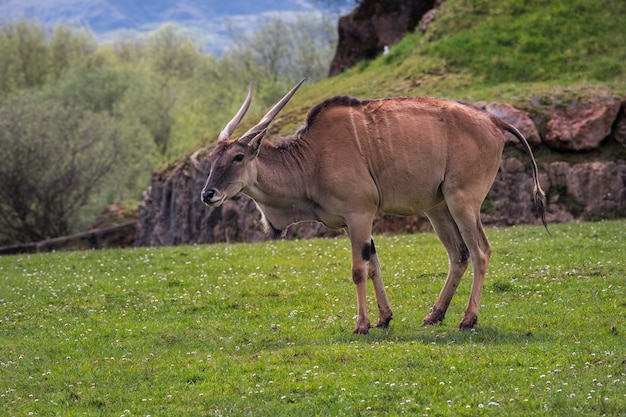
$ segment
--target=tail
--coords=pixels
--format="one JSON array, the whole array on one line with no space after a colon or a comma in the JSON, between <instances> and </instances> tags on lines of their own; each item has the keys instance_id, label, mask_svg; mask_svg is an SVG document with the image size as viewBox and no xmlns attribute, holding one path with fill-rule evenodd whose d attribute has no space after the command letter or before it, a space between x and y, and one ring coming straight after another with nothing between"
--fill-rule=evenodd
<instances>
[{"instance_id":1,"label":"tail","mask_svg":"<svg viewBox=\"0 0 626 417\"><path fill-rule=\"evenodd\" d=\"M498 122L498 126L515 136L521 144L529 157L531 164L534 184L533 193L533 197L536 208L541 217L542 222L549 235L550 233L545 217L546 198L545 193L541 187L538 178L538 167L530 146L525 137L513 126L499 119L493 118Z\"/></svg>"}]
</instances>

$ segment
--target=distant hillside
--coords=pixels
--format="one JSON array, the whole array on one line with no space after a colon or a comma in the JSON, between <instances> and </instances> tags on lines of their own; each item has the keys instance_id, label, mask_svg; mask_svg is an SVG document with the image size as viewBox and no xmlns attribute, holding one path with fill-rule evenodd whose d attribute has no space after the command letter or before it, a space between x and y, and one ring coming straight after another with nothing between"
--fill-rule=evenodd
<instances>
[{"instance_id":1,"label":"distant hillside","mask_svg":"<svg viewBox=\"0 0 626 417\"><path fill-rule=\"evenodd\" d=\"M174 22L188 29L199 37L209 52L220 54L229 42L229 30L234 30L250 28L256 22L269 16L281 15L285 18L297 14L317 12L322 9L328 10L325 2L294 0L207 0L135 0L131 1L113 0L87 0L83 1L71 0L0 0L0 22L8 19L35 18L50 26L60 22L76 25L88 25L101 40L106 41L121 36L137 36L156 30L165 23ZM348 7L354 4L351 0L338 1L338 7Z\"/></svg>"}]
</instances>

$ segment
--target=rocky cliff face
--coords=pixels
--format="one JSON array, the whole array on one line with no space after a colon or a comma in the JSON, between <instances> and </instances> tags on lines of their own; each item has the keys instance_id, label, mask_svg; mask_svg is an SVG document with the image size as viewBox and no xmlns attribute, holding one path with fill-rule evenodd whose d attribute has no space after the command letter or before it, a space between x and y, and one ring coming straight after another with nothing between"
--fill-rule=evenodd
<instances>
[{"instance_id":1,"label":"rocky cliff face","mask_svg":"<svg viewBox=\"0 0 626 417\"><path fill-rule=\"evenodd\" d=\"M548 196L547 219L551 223L626 217L626 100L610 98L600 98L586 101L573 101L566 106L552 109L534 108L523 111L507 104L498 103L482 104L486 111L493 113L515 125L529 138L534 147L540 170L540 181ZM210 167L205 150L195 154L165 172L154 174L151 187L145 192L140 206L135 245L143 246L222 242L257 241L269 238L262 230L260 215L250 198L240 196L227 202L220 208L208 208L201 203L199 196ZM532 201L532 177L527 157L516 148L515 140L507 142L501 168L483 207L482 220L487 225L539 224ZM403 218L381 215L375 220L374 234L420 231L429 229L428 221L422 216ZM305 223L290 228L287 238L306 238L316 236L332 236L338 234L316 223Z\"/></svg>"},{"instance_id":2,"label":"rocky cliff face","mask_svg":"<svg viewBox=\"0 0 626 417\"><path fill-rule=\"evenodd\" d=\"M414 30L426 13L432 10L436 2L435 0L398 0L392 1L370 0L363 0L353 12L339 19L338 28L339 41L335 55L331 63L329 74L331 76L339 74L350 68L360 61L373 59L384 51L385 47L389 47L401 39L405 33Z\"/></svg>"}]
</instances>

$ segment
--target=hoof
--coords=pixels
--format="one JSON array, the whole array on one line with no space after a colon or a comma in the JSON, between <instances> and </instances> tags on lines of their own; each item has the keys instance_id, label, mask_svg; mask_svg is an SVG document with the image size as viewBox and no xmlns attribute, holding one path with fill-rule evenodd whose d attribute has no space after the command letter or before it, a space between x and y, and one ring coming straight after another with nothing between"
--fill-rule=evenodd
<instances>
[{"instance_id":1,"label":"hoof","mask_svg":"<svg viewBox=\"0 0 626 417\"><path fill-rule=\"evenodd\" d=\"M369 320L370 319L363 319L361 320L357 320L355 330L352 332L355 334L368 334L370 327L371 329L371 324Z\"/></svg>"},{"instance_id":2,"label":"hoof","mask_svg":"<svg viewBox=\"0 0 626 417\"><path fill-rule=\"evenodd\" d=\"M440 322L444 320L445 316L445 311L437 309L433 307L430 312L425 318L423 322L423 326L435 325Z\"/></svg>"},{"instance_id":3,"label":"hoof","mask_svg":"<svg viewBox=\"0 0 626 417\"><path fill-rule=\"evenodd\" d=\"M464 317L464 318L459 325L459 330L462 331L468 331L472 329L477 322L477 316L473 315L472 316L468 316Z\"/></svg>"},{"instance_id":4,"label":"hoof","mask_svg":"<svg viewBox=\"0 0 626 417\"><path fill-rule=\"evenodd\" d=\"M358 335L365 335L369 333L369 327L367 328L359 328L357 327L353 332L353 334Z\"/></svg>"},{"instance_id":5,"label":"hoof","mask_svg":"<svg viewBox=\"0 0 626 417\"><path fill-rule=\"evenodd\" d=\"M393 316L391 314L389 317L385 318L379 318L379 320L375 327L378 328L388 328L391 320L393 319Z\"/></svg>"}]
</instances>

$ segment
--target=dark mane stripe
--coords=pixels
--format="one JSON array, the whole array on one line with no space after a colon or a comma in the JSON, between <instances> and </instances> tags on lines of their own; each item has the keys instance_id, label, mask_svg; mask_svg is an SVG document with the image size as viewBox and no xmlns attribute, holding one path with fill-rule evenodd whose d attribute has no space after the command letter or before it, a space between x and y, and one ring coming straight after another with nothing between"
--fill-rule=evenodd
<instances>
[{"instance_id":1,"label":"dark mane stripe","mask_svg":"<svg viewBox=\"0 0 626 417\"><path fill-rule=\"evenodd\" d=\"M367 99L360 99L350 96L336 96L325 100L313 107L309 112L307 116L306 124L305 129L312 124L322 111L328 108L339 106L355 107L364 105L375 100Z\"/></svg>"},{"instance_id":2,"label":"dark mane stripe","mask_svg":"<svg viewBox=\"0 0 626 417\"><path fill-rule=\"evenodd\" d=\"M389 98L371 99L361 99L351 96L344 96L346 95L332 97L323 101L312 108L307 115L306 123L300 131L303 132L314 123L316 118L325 110L329 108L341 106L350 107L355 107L364 106L372 102L387 101L413 101L437 107L448 107L450 102L446 100L442 100L428 97L410 96L402 96ZM461 102L459 104L467 104Z\"/></svg>"}]
</instances>

